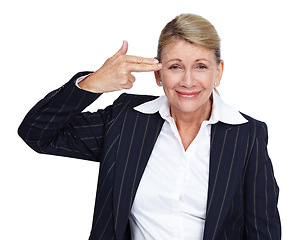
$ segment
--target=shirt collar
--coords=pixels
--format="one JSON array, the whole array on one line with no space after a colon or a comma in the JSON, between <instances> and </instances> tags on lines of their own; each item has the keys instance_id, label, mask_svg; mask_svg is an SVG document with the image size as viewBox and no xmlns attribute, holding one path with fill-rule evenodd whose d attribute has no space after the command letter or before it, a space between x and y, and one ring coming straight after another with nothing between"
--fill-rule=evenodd
<instances>
[{"instance_id":1,"label":"shirt collar","mask_svg":"<svg viewBox=\"0 0 308 240\"><path fill-rule=\"evenodd\" d=\"M243 124L248 122L239 112L239 111L232 107L226 104L217 93L213 90L213 104L211 116L209 120L209 123L213 124L219 121L228 124L234 125ZM167 97L164 95L153 100L134 107L135 110L145 114L153 114L159 112L161 116L165 120L170 117L170 105Z\"/></svg>"}]
</instances>

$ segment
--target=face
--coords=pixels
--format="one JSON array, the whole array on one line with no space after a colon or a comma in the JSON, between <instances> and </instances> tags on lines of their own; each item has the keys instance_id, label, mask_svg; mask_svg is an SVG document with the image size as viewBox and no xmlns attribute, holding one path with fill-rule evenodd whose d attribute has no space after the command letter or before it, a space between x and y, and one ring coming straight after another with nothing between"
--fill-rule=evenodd
<instances>
[{"instance_id":1,"label":"face","mask_svg":"<svg viewBox=\"0 0 308 240\"><path fill-rule=\"evenodd\" d=\"M165 46L162 52L161 61L163 66L161 70L155 73L156 80L158 85L161 86L160 82L161 82L166 96L169 100L172 114L194 113L206 111L206 109L211 109L211 102L209 99L211 95L213 88L219 86L223 70L223 62L218 64L215 57L214 51L194 45L184 40L178 40Z\"/></svg>"}]
</instances>

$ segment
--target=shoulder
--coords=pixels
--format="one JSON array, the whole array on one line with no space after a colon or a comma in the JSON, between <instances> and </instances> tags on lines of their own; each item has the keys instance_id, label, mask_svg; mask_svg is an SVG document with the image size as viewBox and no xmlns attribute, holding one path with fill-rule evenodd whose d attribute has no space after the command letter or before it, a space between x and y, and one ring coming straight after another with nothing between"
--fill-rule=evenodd
<instances>
[{"instance_id":1,"label":"shoulder","mask_svg":"<svg viewBox=\"0 0 308 240\"><path fill-rule=\"evenodd\" d=\"M141 104L155 99L159 97L158 96L146 95L131 94L123 93L115 100L114 104L120 104L120 103L125 105L130 108L136 107L137 106Z\"/></svg>"},{"instance_id":2,"label":"shoulder","mask_svg":"<svg viewBox=\"0 0 308 240\"><path fill-rule=\"evenodd\" d=\"M97 111L101 114L104 114L111 119L117 118L121 119L121 116L125 116L127 113L131 114L138 113L132 109L139 105L148 101L154 100L158 96L145 95L131 94L123 93L114 101L112 105L110 105L104 109L100 109Z\"/></svg>"},{"instance_id":3,"label":"shoulder","mask_svg":"<svg viewBox=\"0 0 308 240\"><path fill-rule=\"evenodd\" d=\"M248 125L250 125L250 127L257 128L262 128L266 130L267 130L267 126L265 122L258 120L252 117L241 112L240 112L243 117L248 121Z\"/></svg>"},{"instance_id":4,"label":"shoulder","mask_svg":"<svg viewBox=\"0 0 308 240\"><path fill-rule=\"evenodd\" d=\"M241 113L244 118L248 121L246 124L243 124L243 127L246 127L246 129L249 133L249 135L253 137L249 138L254 142L257 138L259 139L263 139L263 140L266 144L268 140L268 135L267 124L264 122L256 119L243 113Z\"/></svg>"}]
</instances>

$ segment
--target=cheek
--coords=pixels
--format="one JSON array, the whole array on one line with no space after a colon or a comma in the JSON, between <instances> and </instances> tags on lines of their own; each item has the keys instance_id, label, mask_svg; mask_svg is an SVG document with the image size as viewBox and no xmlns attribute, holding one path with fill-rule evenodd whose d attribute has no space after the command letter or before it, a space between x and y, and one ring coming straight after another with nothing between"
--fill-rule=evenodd
<instances>
[{"instance_id":1,"label":"cheek","mask_svg":"<svg viewBox=\"0 0 308 240\"><path fill-rule=\"evenodd\" d=\"M173 74L169 72L162 72L161 75L161 79L165 87L169 88L173 88L174 87L179 83L180 83L181 79L180 81L181 78L179 74Z\"/></svg>"},{"instance_id":2,"label":"cheek","mask_svg":"<svg viewBox=\"0 0 308 240\"><path fill-rule=\"evenodd\" d=\"M217 77L216 74L217 76L217 71L209 71L206 75L205 77L207 82L210 84L213 84Z\"/></svg>"},{"instance_id":3,"label":"cheek","mask_svg":"<svg viewBox=\"0 0 308 240\"><path fill-rule=\"evenodd\" d=\"M195 79L197 84L198 85L203 88L205 89L212 88L214 85L215 78L213 74L207 73L200 73L195 75Z\"/></svg>"}]
</instances>

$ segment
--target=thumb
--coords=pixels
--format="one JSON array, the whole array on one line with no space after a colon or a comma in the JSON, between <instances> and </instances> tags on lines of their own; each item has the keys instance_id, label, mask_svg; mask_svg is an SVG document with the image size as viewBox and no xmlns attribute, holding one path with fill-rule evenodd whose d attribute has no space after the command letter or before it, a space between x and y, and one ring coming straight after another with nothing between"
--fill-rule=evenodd
<instances>
[{"instance_id":1,"label":"thumb","mask_svg":"<svg viewBox=\"0 0 308 240\"><path fill-rule=\"evenodd\" d=\"M121 48L120 49L117 53L118 54L126 55L125 54L127 53L128 49L128 42L125 40L124 40Z\"/></svg>"}]
</instances>

